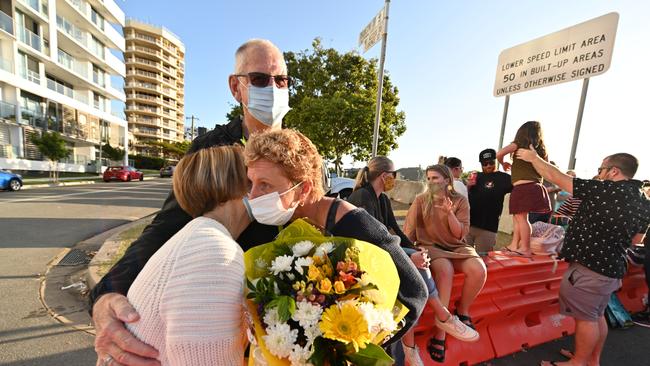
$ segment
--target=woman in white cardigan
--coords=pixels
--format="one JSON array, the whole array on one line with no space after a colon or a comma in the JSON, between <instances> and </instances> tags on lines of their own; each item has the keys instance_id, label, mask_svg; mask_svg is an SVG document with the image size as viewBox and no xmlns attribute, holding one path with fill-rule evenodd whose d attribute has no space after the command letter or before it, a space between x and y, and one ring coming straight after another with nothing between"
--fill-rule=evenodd
<instances>
[{"instance_id":1,"label":"woman in white cardigan","mask_svg":"<svg viewBox=\"0 0 650 366\"><path fill-rule=\"evenodd\" d=\"M250 222L241 198L247 193L248 182L241 147L223 146L200 150L183 158L176 167L173 178L173 192L181 208L195 218L176 234L150 259L129 290L128 298L141 317L138 322L128 324L128 328L141 340L159 350L159 361L163 365L242 365L244 358L243 315L244 268L242 248L232 239L238 237Z\"/></svg>"}]
</instances>

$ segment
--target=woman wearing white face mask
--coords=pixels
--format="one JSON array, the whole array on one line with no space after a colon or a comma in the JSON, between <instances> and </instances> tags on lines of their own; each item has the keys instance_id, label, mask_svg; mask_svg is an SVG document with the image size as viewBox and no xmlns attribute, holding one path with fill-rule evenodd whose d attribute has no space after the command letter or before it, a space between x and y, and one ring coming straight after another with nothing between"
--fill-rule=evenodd
<instances>
[{"instance_id":1,"label":"woman wearing white face mask","mask_svg":"<svg viewBox=\"0 0 650 366\"><path fill-rule=\"evenodd\" d=\"M347 202L324 196L321 168L322 160L315 147L305 136L295 130L284 129L275 131L267 131L252 135L245 147L245 153L248 176L251 182L251 189L248 197L244 200L252 217L261 223L272 225L284 225L293 219L305 218L328 234L336 236L354 238L372 243L387 251L395 262L401 282L397 298L410 310L406 317L406 325L389 343L396 341L414 325L425 304L428 296L426 286L415 267L401 248L399 237L390 234L384 225L368 214L365 210L359 209Z\"/></svg>"}]
</instances>

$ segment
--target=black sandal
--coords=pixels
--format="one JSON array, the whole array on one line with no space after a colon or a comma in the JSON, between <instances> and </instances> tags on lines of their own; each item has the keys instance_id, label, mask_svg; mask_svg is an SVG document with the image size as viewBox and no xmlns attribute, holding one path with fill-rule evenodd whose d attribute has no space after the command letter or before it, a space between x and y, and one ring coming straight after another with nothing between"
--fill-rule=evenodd
<instances>
[{"instance_id":1,"label":"black sandal","mask_svg":"<svg viewBox=\"0 0 650 366\"><path fill-rule=\"evenodd\" d=\"M446 348L445 344L445 340L440 340L433 337L428 340L427 346L427 350L432 360L436 362L443 363L445 359L445 352ZM443 348L437 348L434 346L440 346Z\"/></svg>"},{"instance_id":2,"label":"black sandal","mask_svg":"<svg viewBox=\"0 0 650 366\"><path fill-rule=\"evenodd\" d=\"M476 330L475 326L474 325L470 316L466 315L462 315L457 312L455 313L459 320L474 330Z\"/></svg>"}]
</instances>

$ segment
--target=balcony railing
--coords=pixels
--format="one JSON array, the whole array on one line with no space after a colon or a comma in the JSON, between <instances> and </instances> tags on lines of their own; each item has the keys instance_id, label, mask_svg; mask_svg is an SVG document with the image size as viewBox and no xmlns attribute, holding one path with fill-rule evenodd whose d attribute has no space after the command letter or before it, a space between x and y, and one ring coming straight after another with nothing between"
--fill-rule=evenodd
<instances>
[{"instance_id":1,"label":"balcony railing","mask_svg":"<svg viewBox=\"0 0 650 366\"><path fill-rule=\"evenodd\" d=\"M0 102L0 118L7 120L14 121L15 123L16 117L16 105L9 103L1 101Z\"/></svg>"},{"instance_id":2,"label":"balcony railing","mask_svg":"<svg viewBox=\"0 0 650 366\"><path fill-rule=\"evenodd\" d=\"M28 6L34 10L38 13L47 17L48 13L46 4L41 4L40 0L21 0L19 1Z\"/></svg>"},{"instance_id":3,"label":"balcony railing","mask_svg":"<svg viewBox=\"0 0 650 366\"><path fill-rule=\"evenodd\" d=\"M126 87L137 87L144 88L156 91L158 91L160 90L158 86L154 84L138 82L130 82L126 84Z\"/></svg>"},{"instance_id":4,"label":"balcony railing","mask_svg":"<svg viewBox=\"0 0 650 366\"><path fill-rule=\"evenodd\" d=\"M87 16L89 12L89 6L87 2L83 0L68 0L69 3L85 16Z\"/></svg>"},{"instance_id":5,"label":"balcony railing","mask_svg":"<svg viewBox=\"0 0 650 366\"><path fill-rule=\"evenodd\" d=\"M89 48L88 41L88 34L70 22L66 19L62 17L57 15L57 25L58 29L65 33L73 39L80 43L84 48Z\"/></svg>"},{"instance_id":6,"label":"balcony railing","mask_svg":"<svg viewBox=\"0 0 650 366\"><path fill-rule=\"evenodd\" d=\"M19 71L20 75L25 79L29 81L33 82L37 84L40 84L40 74L37 72L32 70L26 69L25 69L21 67Z\"/></svg>"},{"instance_id":7,"label":"balcony railing","mask_svg":"<svg viewBox=\"0 0 650 366\"><path fill-rule=\"evenodd\" d=\"M2 29L7 32L13 35L13 18L2 11L0 11L0 29Z\"/></svg>"},{"instance_id":8,"label":"balcony railing","mask_svg":"<svg viewBox=\"0 0 650 366\"><path fill-rule=\"evenodd\" d=\"M28 124L31 126L46 129L48 124L46 116L41 112L37 111L33 111L22 107L21 112L21 122L24 124Z\"/></svg>"},{"instance_id":9,"label":"balcony railing","mask_svg":"<svg viewBox=\"0 0 650 366\"><path fill-rule=\"evenodd\" d=\"M154 37L147 35L136 33L135 34L135 38L147 41L152 43L159 44L160 44L160 41Z\"/></svg>"},{"instance_id":10,"label":"balcony railing","mask_svg":"<svg viewBox=\"0 0 650 366\"><path fill-rule=\"evenodd\" d=\"M42 38L38 35L26 28L21 28L18 32L19 40L36 50L40 52L42 51Z\"/></svg>"},{"instance_id":11,"label":"balcony railing","mask_svg":"<svg viewBox=\"0 0 650 366\"><path fill-rule=\"evenodd\" d=\"M149 48L138 46L129 46L131 47L127 47L127 51L136 51L145 53L153 55L160 57L160 53L159 52Z\"/></svg>"},{"instance_id":12,"label":"balcony railing","mask_svg":"<svg viewBox=\"0 0 650 366\"><path fill-rule=\"evenodd\" d=\"M68 54L60 50L58 52L58 63L67 69L77 74L83 78L88 80L88 69L84 64Z\"/></svg>"},{"instance_id":13,"label":"balcony railing","mask_svg":"<svg viewBox=\"0 0 650 366\"><path fill-rule=\"evenodd\" d=\"M140 99L149 100L157 102L160 102L160 99L156 97L142 94L130 94L129 97L131 98L135 98Z\"/></svg>"},{"instance_id":14,"label":"balcony railing","mask_svg":"<svg viewBox=\"0 0 650 366\"><path fill-rule=\"evenodd\" d=\"M74 96L74 93L72 88L66 86L60 83L58 83L51 79L47 79L47 88L56 92L67 96L71 98L75 97Z\"/></svg>"}]
</instances>

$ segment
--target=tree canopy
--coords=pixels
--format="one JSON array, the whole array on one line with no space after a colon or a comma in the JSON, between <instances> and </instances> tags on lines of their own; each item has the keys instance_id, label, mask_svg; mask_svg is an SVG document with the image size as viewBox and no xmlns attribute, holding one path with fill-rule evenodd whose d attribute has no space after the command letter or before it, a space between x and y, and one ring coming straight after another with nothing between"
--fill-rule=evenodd
<instances>
[{"instance_id":1,"label":"tree canopy","mask_svg":"<svg viewBox=\"0 0 650 366\"><path fill-rule=\"evenodd\" d=\"M48 159L53 162L54 166L51 167L50 175L55 181L58 180L58 175L57 166L59 161L70 156L71 152L66 146L65 140L56 132L44 132L40 138L37 134L32 135L31 138L32 143L37 147L40 153Z\"/></svg>"},{"instance_id":2,"label":"tree canopy","mask_svg":"<svg viewBox=\"0 0 650 366\"><path fill-rule=\"evenodd\" d=\"M116 161L121 161L124 157L124 150L120 149L116 147L113 147L108 143L102 146L102 154L104 154L104 157L108 158L109 160Z\"/></svg>"},{"instance_id":3,"label":"tree canopy","mask_svg":"<svg viewBox=\"0 0 650 366\"><path fill-rule=\"evenodd\" d=\"M149 145L158 147L162 149L163 155L167 158L171 158L179 160L186 154L189 149L191 142L187 141L177 142L172 143L155 141L152 141L147 143Z\"/></svg>"},{"instance_id":4,"label":"tree canopy","mask_svg":"<svg viewBox=\"0 0 650 366\"><path fill-rule=\"evenodd\" d=\"M342 156L351 155L355 161L364 161L369 159L372 151L372 141L378 84L378 63L376 59L367 60L356 52L341 53L333 48L324 48L317 37L312 44L312 49L295 52L284 53L292 83L290 87L290 105L292 109L285 117L283 123L284 127L295 128L308 136L317 147L321 155L340 168ZM389 75L385 72L382 99L381 121L379 132L378 154L384 155L398 147L397 139L406 131L405 112L396 110L399 103L397 87L392 84ZM228 116L233 116L239 106L234 105Z\"/></svg>"}]
</instances>

